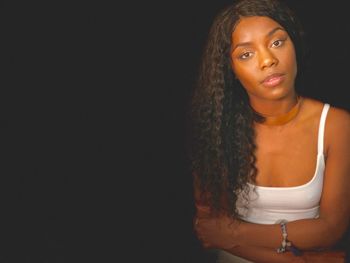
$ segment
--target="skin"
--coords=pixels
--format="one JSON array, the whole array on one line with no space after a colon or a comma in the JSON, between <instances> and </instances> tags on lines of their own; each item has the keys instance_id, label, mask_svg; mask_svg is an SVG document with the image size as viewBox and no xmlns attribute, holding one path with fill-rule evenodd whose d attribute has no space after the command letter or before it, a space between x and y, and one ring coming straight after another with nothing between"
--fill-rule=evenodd
<instances>
[{"instance_id":1,"label":"skin","mask_svg":"<svg viewBox=\"0 0 350 263\"><path fill-rule=\"evenodd\" d=\"M256 111L265 115L275 116L289 111L296 104L296 94L294 84L297 68L294 46L288 35L278 23L268 17L249 17L241 19L236 26L232 36L232 49L231 58L233 71L248 93L251 105ZM350 217L350 190L350 164L349 160L350 152L350 114L344 110L331 107L327 116L324 139L324 153L326 165L324 177L324 183L320 205L320 217L316 219L303 219L288 223L288 238L299 248L305 251L311 251L317 248L329 249L340 239L348 226ZM275 187L288 187L302 185L311 180L315 172L317 151L317 138L320 115L323 107L323 103L307 98L303 98L299 113L294 119L286 124L278 126L269 126L262 124L255 124L257 149L256 153L258 173L255 183L260 186ZM303 257L295 257L289 252L278 255L274 250L281 245L281 231L279 225L266 225L254 224L231 218L224 214L216 218L210 217L210 208L197 204L197 214L194 220L194 229L205 248L219 248L256 262L305 262L306 258L321 256L323 252L305 252ZM262 80L276 72L281 75L277 85L263 85ZM199 201L199 188L195 179L195 198Z\"/></svg>"},{"instance_id":2,"label":"skin","mask_svg":"<svg viewBox=\"0 0 350 263\"><path fill-rule=\"evenodd\" d=\"M296 57L293 43L289 36L283 27L270 18L262 17L249 17L240 20L236 26L232 36L232 50L231 54L232 68L237 78L246 90L249 96L251 105L256 111L265 115L277 115L288 111L296 101L296 96L294 86L294 82L297 72L297 68ZM283 79L282 83L273 87L266 87L262 81L270 75L276 73L281 74Z\"/></svg>"}]
</instances>

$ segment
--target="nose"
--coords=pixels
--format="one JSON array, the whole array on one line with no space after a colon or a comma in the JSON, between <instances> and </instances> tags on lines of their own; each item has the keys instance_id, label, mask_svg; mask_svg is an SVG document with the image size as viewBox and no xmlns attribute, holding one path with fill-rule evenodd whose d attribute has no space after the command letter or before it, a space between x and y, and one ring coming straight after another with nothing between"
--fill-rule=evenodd
<instances>
[{"instance_id":1,"label":"nose","mask_svg":"<svg viewBox=\"0 0 350 263\"><path fill-rule=\"evenodd\" d=\"M267 50L263 51L262 50L260 57L260 65L261 69L270 68L268 67L276 66L278 64L278 60L271 51Z\"/></svg>"}]
</instances>

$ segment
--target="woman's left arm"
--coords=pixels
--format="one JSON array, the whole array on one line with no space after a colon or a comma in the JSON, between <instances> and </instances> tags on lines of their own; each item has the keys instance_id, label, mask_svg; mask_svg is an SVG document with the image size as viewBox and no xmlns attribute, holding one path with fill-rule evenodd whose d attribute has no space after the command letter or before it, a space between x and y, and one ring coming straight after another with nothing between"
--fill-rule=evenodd
<instances>
[{"instance_id":1,"label":"woman's left arm","mask_svg":"<svg viewBox=\"0 0 350 263\"><path fill-rule=\"evenodd\" d=\"M350 213L350 114L344 110L331 108L328 114L327 123L325 134L326 164L323 190L320 205L320 216L316 219L303 219L287 223L288 240L290 240L294 246L302 250L310 250L320 248L329 248L336 244L342 237L349 225ZM208 218L201 218L197 227L199 235L207 246L211 247L213 241L222 248L238 245L245 246L252 246L272 248L277 248L281 245L282 237L281 228L279 224L269 225L263 225L236 221L235 223L227 224L228 219ZM227 230L219 231L215 230L215 225L219 225L222 229L227 225ZM221 240L227 241L226 245L219 242Z\"/></svg>"}]
</instances>

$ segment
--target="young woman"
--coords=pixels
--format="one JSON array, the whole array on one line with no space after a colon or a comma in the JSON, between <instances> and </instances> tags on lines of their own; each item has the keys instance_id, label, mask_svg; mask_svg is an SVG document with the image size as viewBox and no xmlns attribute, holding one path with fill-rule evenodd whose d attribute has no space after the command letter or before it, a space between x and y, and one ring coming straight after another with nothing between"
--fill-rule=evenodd
<instances>
[{"instance_id":1,"label":"young woman","mask_svg":"<svg viewBox=\"0 0 350 263\"><path fill-rule=\"evenodd\" d=\"M193 135L192 160L197 214L194 220L194 230L205 248L218 249L218 262L302 262L308 258L317 262L316 257L323 258L328 262L337 262L325 257L343 260L344 254L323 252L334 247L342 238L348 227L350 211L350 115L347 111L317 100L301 96L298 92L304 57L303 32L297 19L289 8L281 1L269 0L241 0L226 8L217 16L211 28L200 71L198 84L194 92L192 104Z\"/></svg>"}]
</instances>

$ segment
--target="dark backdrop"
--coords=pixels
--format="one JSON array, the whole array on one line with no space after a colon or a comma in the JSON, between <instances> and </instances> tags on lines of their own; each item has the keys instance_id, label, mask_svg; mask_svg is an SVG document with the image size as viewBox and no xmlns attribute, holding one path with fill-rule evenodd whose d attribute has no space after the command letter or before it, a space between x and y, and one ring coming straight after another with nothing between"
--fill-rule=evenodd
<instances>
[{"instance_id":1,"label":"dark backdrop","mask_svg":"<svg viewBox=\"0 0 350 263\"><path fill-rule=\"evenodd\" d=\"M188 169L185 146L187 104L195 79L200 56L210 24L216 12L231 1L191 1L114 3L85 1L80 3L71 1L52 3L27 2L22 4L2 3L3 41L7 45L2 55L5 66L3 75L4 83L1 89L0 123L1 141L1 196L2 212L0 262L180 262L206 262L206 256L192 233L192 218L194 211L192 195L192 182ZM348 80L349 43L345 4L338 0L327 4L314 1L288 1L300 16L305 26L312 49L307 86L304 93L337 106L349 109Z\"/></svg>"}]
</instances>

